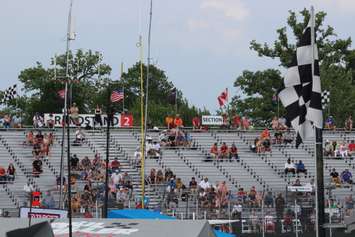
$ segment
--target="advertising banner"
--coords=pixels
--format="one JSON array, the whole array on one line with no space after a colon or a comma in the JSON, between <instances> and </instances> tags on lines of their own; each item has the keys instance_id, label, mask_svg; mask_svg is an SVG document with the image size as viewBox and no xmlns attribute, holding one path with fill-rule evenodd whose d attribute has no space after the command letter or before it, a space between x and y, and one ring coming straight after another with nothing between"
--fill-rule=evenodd
<instances>
[{"instance_id":1,"label":"advertising banner","mask_svg":"<svg viewBox=\"0 0 355 237\"><path fill-rule=\"evenodd\" d=\"M66 210L54 209L33 208L32 209L30 213L30 208L26 207L21 207L20 210L20 217L22 218L26 218L30 217L35 218L67 218L67 212Z\"/></svg>"}]
</instances>

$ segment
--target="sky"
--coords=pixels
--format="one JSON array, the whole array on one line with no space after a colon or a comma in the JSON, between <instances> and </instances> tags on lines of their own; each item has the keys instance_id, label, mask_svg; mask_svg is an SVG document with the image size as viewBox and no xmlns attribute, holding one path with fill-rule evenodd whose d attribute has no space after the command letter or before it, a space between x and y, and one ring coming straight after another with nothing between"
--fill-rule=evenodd
<instances>
[{"instance_id":1,"label":"sky","mask_svg":"<svg viewBox=\"0 0 355 237\"><path fill-rule=\"evenodd\" d=\"M232 87L235 80L244 70L263 70L269 68L278 68L279 61L258 57L256 53L249 49L250 40L271 43L276 39L276 29L285 26L289 10L298 11L313 5L317 11L321 10L328 13L325 24L333 26L340 39L354 35L353 18L355 11L355 0L187 0L153 0L153 10L151 56L153 64L165 71L168 77L183 93L190 103L200 108L205 107L213 112L218 108L217 96L227 87L231 97L241 92ZM48 67L51 57L65 52L69 0L0 0L0 27L1 31L0 44L0 91L17 82L20 71L35 65L36 60ZM121 61L126 69L138 61L139 52L136 46L139 34L142 34L146 47L149 12L149 0L74 0L73 11L75 25L76 39L70 46L71 50L81 49L98 51L103 54L104 62L109 64L113 69L111 79L119 79ZM145 46L145 59L147 50Z\"/></svg>"}]
</instances>

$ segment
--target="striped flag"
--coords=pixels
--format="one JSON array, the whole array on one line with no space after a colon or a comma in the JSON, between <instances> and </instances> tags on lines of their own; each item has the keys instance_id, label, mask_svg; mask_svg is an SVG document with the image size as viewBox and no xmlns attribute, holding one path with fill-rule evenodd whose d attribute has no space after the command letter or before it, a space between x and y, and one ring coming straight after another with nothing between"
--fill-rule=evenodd
<instances>
[{"instance_id":1,"label":"striped flag","mask_svg":"<svg viewBox=\"0 0 355 237\"><path fill-rule=\"evenodd\" d=\"M118 102L124 99L124 92L120 89L115 89L117 90L113 90L111 94L111 102Z\"/></svg>"},{"instance_id":2,"label":"striped flag","mask_svg":"<svg viewBox=\"0 0 355 237\"><path fill-rule=\"evenodd\" d=\"M318 57L318 52L316 44L311 41L316 38L312 36L312 30L311 28L314 24L310 21L303 34L297 47L293 61L288 70L284 79L284 88L279 92L279 97L286 110L286 117L288 126L292 125L297 133L296 143L296 147L306 139L314 136L315 132L313 127L322 128L323 124L323 120L321 100L321 88L319 68Z\"/></svg>"},{"instance_id":3,"label":"striped flag","mask_svg":"<svg viewBox=\"0 0 355 237\"><path fill-rule=\"evenodd\" d=\"M58 94L60 98L64 99L65 97L65 89L61 89L63 90L60 90L56 93Z\"/></svg>"}]
</instances>

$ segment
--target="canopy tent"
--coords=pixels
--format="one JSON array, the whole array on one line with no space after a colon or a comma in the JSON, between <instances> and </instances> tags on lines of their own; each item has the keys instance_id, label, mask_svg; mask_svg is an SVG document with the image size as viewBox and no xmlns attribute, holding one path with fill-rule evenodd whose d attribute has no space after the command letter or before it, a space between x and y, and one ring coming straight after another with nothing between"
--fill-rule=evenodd
<instances>
[{"instance_id":1,"label":"canopy tent","mask_svg":"<svg viewBox=\"0 0 355 237\"><path fill-rule=\"evenodd\" d=\"M169 216L160 214L159 212L152 211L144 209L123 209L121 210L114 210L109 212L108 217L109 218L128 219L149 219L168 220L175 220L176 218Z\"/></svg>"}]
</instances>

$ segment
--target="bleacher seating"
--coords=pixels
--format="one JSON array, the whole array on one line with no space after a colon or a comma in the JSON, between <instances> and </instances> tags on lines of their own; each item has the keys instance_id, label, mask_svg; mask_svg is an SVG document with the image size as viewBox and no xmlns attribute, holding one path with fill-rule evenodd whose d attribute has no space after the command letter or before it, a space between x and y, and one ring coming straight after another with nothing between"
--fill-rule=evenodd
<instances>
[{"instance_id":1,"label":"bleacher seating","mask_svg":"<svg viewBox=\"0 0 355 237\"><path fill-rule=\"evenodd\" d=\"M226 181L229 188L234 192L241 187L248 191L254 185L258 191L271 191L275 193L284 191L287 185L294 182L297 177L284 175L284 162L289 158L295 161L302 160L308 170L308 176L300 175L301 184L308 182L315 177L315 165L314 150L312 141L307 141L297 149L292 145L272 145L271 151L259 154L250 151L249 147L261 131L212 130L207 132L201 132L191 131L192 147L162 147L162 155L159 159L149 158L145 160L145 175L147 176L152 168L164 170L168 168L187 185L192 176L198 181L207 176L212 184L222 181ZM47 190L54 190L53 194L57 201L59 193L54 189L56 176L60 173L61 147L62 130L54 130L54 143L51 149L50 155L43 163L43 172L39 178L32 178L32 148L23 144L25 139L25 130L1 130L0 135L0 165L6 168L11 161L16 167L16 182L0 185L0 209L7 208L18 208L26 201L23 188L26 183L30 182L38 189L43 192ZM110 144L109 157L111 162L117 156L122 166L122 170L128 172L133 179L134 195L138 197L141 195L141 186L140 167L133 155L140 143L140 135L139 130L131 129L112 129L110 136ZM71 146L71 154L76 154L81 159L85 156L92 158L97 153L104 159L106 155L106 132L99 130L85 130L86 141L80 146ZM207 162L211 145L216 142L220 146L224 141L229 147L234 142L238 149L240 161L218 161L214 160ZM333 167L339 172L347 168L355 175L355 161L350 159L324 159L324 170L326 187L329 182L329 172ZM163 199L161 191L148 184L146 188L146 194L150 199L149 208L156 208ZM327 190L326 194L330 195L341 203L347 195L354 194L353 186ZM324 135L324 140L340 140L349 141L355 139L355 132L350 133L327 131ZM150 131L149 134L154 140L158 140L158 133ZM74 141L74 130L70 134ZM68 157L65 149L63 156ZM66 171L66 161L63 167Z\"/></svg>"}]
</instances>

